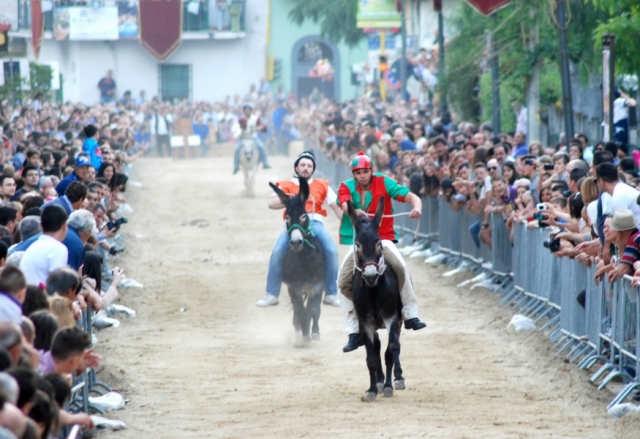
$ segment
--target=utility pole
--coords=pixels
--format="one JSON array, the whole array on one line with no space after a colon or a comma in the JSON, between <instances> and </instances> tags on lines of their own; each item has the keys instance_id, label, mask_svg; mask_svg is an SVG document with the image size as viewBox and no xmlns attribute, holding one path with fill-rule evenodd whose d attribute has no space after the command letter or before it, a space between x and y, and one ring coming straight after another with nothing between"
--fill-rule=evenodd
<instances>
[{"instance_id":1,"label":"utility pole","mask_svg":"<svg viewBox=\"0 0 640 439\"><path fill-rule=\"evenodd\" d=\"M539 103L540 105L540 89L539 62L536 60L529 79L527 90L527 143L540 142ZM534 24L530 30L529 51L533 53L539 41L539 34L537 22L535 19L538 12L538 7L533 7L530 15Z\"/></svg>"},{"instance_id":2,"label":"utility pole","mask_svg":"<svg viewBox=\"0 0 640 439\"><path fill-rule=\"evenodd\" d=\"M500 100L499 59L496 46L495 39L492 33L489 33L490 45L490 61L492 77L492 124L493 132L496 137L501 131ZM493 12L492 17L494 23L497 23L497 14Z\"/></svg>"},{"instance_id":3,"label":"utility pole","mask_svg":"<svg viewBox=\"0 0 640 439\"><path fill-rule=\"evenodd\" d=\"M560 51L561 74L563 94L563 99L562 104L565 126L565 134L567 142L574 137L572 98L568 51L567 47L566 34L565 0L558 0L556 12L556 16L558 24Z\"/></svg>"},{"instance_id":4,"label":"utility pole","mask_svg":"<svg viewBox=\"0 0 640 439\"><path fill-rule=\"evenodd\" d=\"M401 15L401 26L402 52L400 66L401 93L401 98L406 101L408 101L407 96L407 89L406 85L407 79L407 70L406 39L406 17L405 12L406 0L401 0L401 7L402 8Z\"/></svg>"},{"instance_id":5,"label":"utility pole","mask_svg":"<svg viewBox=\"0 0 640 439\"><path fill-rule=\"evenodd\" d=\"M615 74L615 44L616 36L612 34L606 34L602 36L603 48L603 79L602 83L603 97L603 120L604 124L603 137L603 141L613 141L614 137L613 114L613 105L615 98L614 94Z\"/></svg>"}]
</instances>

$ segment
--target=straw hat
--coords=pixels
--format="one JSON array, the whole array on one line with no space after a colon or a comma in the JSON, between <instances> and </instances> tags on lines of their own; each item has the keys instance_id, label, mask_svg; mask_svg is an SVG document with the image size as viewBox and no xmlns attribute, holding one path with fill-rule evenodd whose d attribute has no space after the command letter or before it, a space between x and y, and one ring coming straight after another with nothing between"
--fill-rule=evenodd
<instances>
[{"instance_id":1,"label":"straw hat","mask_svg":"<svg viewBox=\"0 0 640 439\"><path fill-rule=\"evenodd\" d=\"M631 211L626 209L621 210L616 210L613 215L613 217L608 226L613 230L618 231L625 231L632 230L637 228L637 224Z\"/></svg>"}]
</instances>

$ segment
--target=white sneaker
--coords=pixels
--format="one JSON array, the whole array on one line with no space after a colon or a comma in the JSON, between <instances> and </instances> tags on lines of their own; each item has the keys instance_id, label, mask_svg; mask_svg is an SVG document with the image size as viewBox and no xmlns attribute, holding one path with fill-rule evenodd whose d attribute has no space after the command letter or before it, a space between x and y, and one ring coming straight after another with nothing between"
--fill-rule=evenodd
<instances>
[{"instance_id":1,"label":"white sneaker","mask_svg":"<svg viewBox=\"0 0 640 439\"><path fill-rule=\"evenodd\" d=\"M256 302L256 305L260 307L266 307L278 305L278 299L275 295L268 294L263 297L263 298Z\"/></svg>"},{"instance_id":2,"label":"white sneaker","mask_svg":"<svg viewBox=\"0 0 640 439\"><path fill-rule=\"evenodd\" d=\"M340 305L340 299L339 299L337 294L332 294L334 295L325 295L323 302L325 304L330 305L335 307L339 307Z\"/></svg>"}]
</instances>

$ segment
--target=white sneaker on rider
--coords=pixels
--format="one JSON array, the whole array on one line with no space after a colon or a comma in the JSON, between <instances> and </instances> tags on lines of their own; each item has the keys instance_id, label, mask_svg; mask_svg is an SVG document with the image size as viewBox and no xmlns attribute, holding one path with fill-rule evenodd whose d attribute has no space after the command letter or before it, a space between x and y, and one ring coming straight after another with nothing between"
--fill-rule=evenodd
<instances>
[{"instance_id":1,"label":"white sneaker on rider","mask_svg":"<svg viewBox=\"0 0 640 439\"><path fill-rule=\"evenodd\" d=\"M263 298L256 302L256 305L260 307L266 307L278 305L278 297L275 296L270 294L266 294Z\"/></svg>"},{"instance_id":2,"label":"white sneaker on rider","mask_svg":"<svg viewBox=\"0 0 640 439\"><path fill-rule=\"evenodd\" d=\"M339 299L337 294L332 294L334 295L325 295L323 302L325 304L330 305L335 307L339 307L340 305L340 299Z\"/></svg>"}]
</instances>

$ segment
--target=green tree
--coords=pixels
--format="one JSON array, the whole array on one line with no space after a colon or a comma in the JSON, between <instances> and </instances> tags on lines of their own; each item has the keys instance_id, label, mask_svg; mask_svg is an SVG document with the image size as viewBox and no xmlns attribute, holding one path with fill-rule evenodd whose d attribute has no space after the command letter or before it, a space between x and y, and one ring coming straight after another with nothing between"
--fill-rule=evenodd
<instances>
[{"instance_id":1,"label":"green tree","mask_svg":"<svg viewBox=\"0 0 640 439\"><path fill-rule=\"evenodd\" d=\"M490 35L497 48L500 64L501 116L503 132L515 129L515 119L510 105L512 101L525 102L527 85L534 66L538 65L540 69L541 107L553 104L561 99L561 85L559 71L559 47L555 14L556 0L512 0L511 6L497 11L495 19L482 17L465 3L453 18L455 27L459 30L459 34L448 42L445 71L442 79L450 102L462 119L477 121L490 120L492 99L490 75L488 71L489 51L487 40ZM591 38L601 12L581 1L572 1L567 12L568 21L567 32L569 57L580 70L581 76L585 81L598 65L595 48ZM531 39L533 28L537 29L537 42ZM482 113L477 109L482 105Z\"/></svg>"},{"instance_id":2,"label":"green tree","mask_svg":"<svg viewBox=\"0 0 640 439\"><path fill-rule=\"evenodd\" d=\"M601 49L602 45L602 35L607 34L612 34L616 35L616 70L620 73L635 73L640 72L640 58L637 53L638 40L640 42L640 5L637 0L584 0L594 5L600 11L607 15L606 19L601 20L594 32L595 45L597 49Z\"/></svg>"},{"instance_id":3,"label":"green tree","mask_svg":"<svg viewBox=\"0 0 640 439\"><path fill-rule=\"evenodd\" d=\"M46 65L41 65L34 62L29 62L30 76L30 83L31 93L34 94L40 92L43 94L43 100L48 100L52 97L50 96L52 76L52 70L50 66Z\"/></svg>"},{"instance_id":4,"label":"green tree","mask_svg":"<svg viewBox=\"0 0 640 439\"><path fill-rule=\"evenodd\" d=\"M320 31L322 36L335 43L343 41L350 47L356 46L364 36L362 30L356 27L356 19L358 7L358 0L293 0L294 5L289 14L289 19L294 23L300 25L307 19L320 24Z\"/></svg>"}]
</instances>

